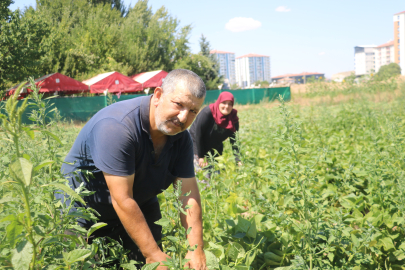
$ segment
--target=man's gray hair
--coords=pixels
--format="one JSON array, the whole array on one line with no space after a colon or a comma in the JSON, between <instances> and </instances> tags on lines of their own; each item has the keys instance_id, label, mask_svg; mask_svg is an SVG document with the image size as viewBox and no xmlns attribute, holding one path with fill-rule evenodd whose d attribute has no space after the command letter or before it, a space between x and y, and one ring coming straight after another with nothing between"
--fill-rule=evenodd
<instances>
[{"instance_id":1,"label":"man's gray hair","mask_svg":"<svg viewBox=\"0 0 405 270\"><path fill-rule=\"evenodd\" d=\"M183 69L175 69L168 73L162 84L163 96L174 91L178 83L182 83L189 91L192 95L198 98L203 98L206 94L206 88L204 83L200 77L195 73L189 70Z\"/></svg>"}]
</instances>

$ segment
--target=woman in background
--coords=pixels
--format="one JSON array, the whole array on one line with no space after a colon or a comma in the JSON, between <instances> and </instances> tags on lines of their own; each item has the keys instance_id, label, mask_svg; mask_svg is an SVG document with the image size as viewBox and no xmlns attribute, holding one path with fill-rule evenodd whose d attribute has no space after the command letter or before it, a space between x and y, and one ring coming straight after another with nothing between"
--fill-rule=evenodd
<instances>
[{"instance_id":1,"label":"woman in background","mask_svg":"<svg viewBox=\"0 0 405 270\"><path fill-rule=\"evenodd\" d=\"M235 138L236 131L239 131L239 122L237 114L237 110L233 109L234 101L233 95L229 92L222 92L215 103L209 105L202 109L196 118L190 129L190 132L193 142L195 162L196 167L204 168L208 165L207 159L208 153L215 154L215 149L221 156L223 152L223 142L229 137L231 143L236 162L240 165L239 150Z\"/></svg>"}]
</instances>

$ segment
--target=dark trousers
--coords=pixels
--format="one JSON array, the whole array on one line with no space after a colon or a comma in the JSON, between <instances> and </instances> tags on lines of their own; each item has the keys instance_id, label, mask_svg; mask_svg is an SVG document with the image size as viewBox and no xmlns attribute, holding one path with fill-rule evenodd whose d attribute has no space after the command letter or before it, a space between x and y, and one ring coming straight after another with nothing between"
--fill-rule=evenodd
<instances>
[{"instance_id":1,"label":"dark trousers","mask_svg":"<svg viewBox=\"0 0 405 270\"><path fill-rule=\"evenodd\" d=\"M145 259L142 254L140 250L128 234L125 229L121 222L119 221L112 223L111 222L106 226L95 231L89 240L90 244L94 238L103 237L109 237L117 241L122 244L125 249L131 251L127 255L130 260L140 261L145 263ZM156 242L160 241L162 237L162 227L154 223L161 219L161 215L159 202L157 201L150 204L145 207L141 207L141 209L149 227ZM159 246L162 251L162 245L159 242ZM101 219L100 222L104 222Z\"/></svg>"}]
</instances>

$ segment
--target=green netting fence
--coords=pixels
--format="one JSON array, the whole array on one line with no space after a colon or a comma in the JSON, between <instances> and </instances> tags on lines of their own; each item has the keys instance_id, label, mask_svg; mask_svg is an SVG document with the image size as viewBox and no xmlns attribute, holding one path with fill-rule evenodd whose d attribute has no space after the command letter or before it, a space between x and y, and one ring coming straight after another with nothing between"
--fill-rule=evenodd
<instances>
[{"instance_id":1,"label":"green netting fence","mask_svg":"<svg viewBox=\"0 0 405 270\"><path fill-rule=\"evenodd\" d=\"M51 99L49 104L53 104L50 109L57 108L62 118L66 120L83 121L89 120L94 114L112 102L117 102L142 96L146 94L134 94L132 95L121 95L119 99L115 94L110 101L108 96L78 97L60 97ZM281 95L285 101L289 101L291 97L290 87L282 87L278 88L262 88L234 90L224 90L232 93L235 98L235 103L243 105L250 104L257 104L261 102L270 102L276 99ZM207 92L204 104L209 104L215 102L222 91L220 90L209 90ZM29 116L30 112L30 108L28 108L22 120L25 123L30 123Z\"/></svg>"}]
</instances>

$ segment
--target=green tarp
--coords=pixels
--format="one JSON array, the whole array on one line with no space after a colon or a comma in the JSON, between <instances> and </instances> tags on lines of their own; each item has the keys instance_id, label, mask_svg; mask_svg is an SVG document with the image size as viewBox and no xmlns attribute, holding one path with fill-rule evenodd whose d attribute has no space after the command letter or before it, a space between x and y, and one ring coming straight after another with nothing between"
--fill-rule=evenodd
<instances>
[{"instance_id":1,"label":"green tarp","mask_svg":"<svg viewBox=\"0 0 405 270\"><path fill-rule=\"evenodd\" d=\"M57 108L62 117L67 120L86 121L92 117L97 112L112 102L117 102L145 95L139 94L134 95L121 95L119 99L115 95L111 97L105 96L81 97L60 97L51 99L50 103L54 105L49 109ZM241 105L252 104L257 104L263 101L272 101L276 99L281 95L285 101L289 101L291 98L290 87L284 87L280 88L270 88L231 90L223 90L231 92L234 95L236 103ZM209 104L215 102L222 90L209 90L207 92L204 104ZM26 113L23 118L23 123L30 123L28 116L30 112L30 108L28 108Z\"/></svg>"}]
</instances>

